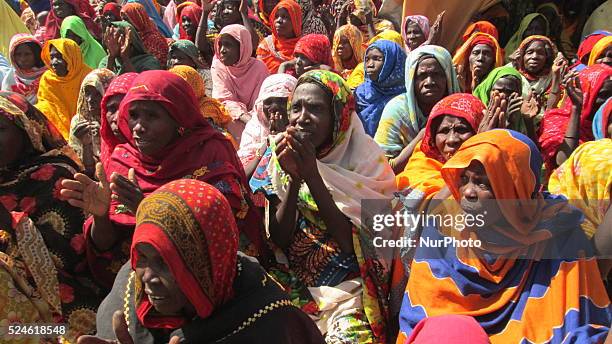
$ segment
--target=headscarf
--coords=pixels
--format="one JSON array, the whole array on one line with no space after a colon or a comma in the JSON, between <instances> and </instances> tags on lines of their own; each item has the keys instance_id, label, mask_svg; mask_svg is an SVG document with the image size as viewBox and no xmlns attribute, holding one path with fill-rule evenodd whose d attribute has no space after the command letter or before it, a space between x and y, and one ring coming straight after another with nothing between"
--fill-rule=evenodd
<instances>
[{"instance_id":1,"label":"headscarf","mask_svg":"<svg viewBox=\"0 0 612 344\"><path fill-rule=\"evenodd\" d=\"M65 0L65 2L71 5L75 11L75 16L81 18L85 25L88 32L96 38L101 38L102 35L100 26L93 21L98 16L88 0ZM56 16L55 12L52 5L45 24L46 29L44 36L44 42L52 39L59 38L62 20Z\"/></svg>"},{"instance_id":2,"label":"headscarf","mask_svg":"<svg viewBox=\"0 0 612 344\"><path fill-rule=\"evenodd\" d=\"M496 129L470 137L442 169L442 175L455 199L444 202L447 210L463 213L458 203L462 198L459 188L462 171L476 160L483 165L495 196L495 201L508 225L504 227L494 225L478 230L476 224L458 232L443 225L428 225L423 230L421 238L425 240L443 240L449 234L456 239L481 239L479 248L449 245L436 248L423 246L419 247L411 264L411 272L400 314L400 342L408 336L419 321L426 317L453 314L473 316L487 333L492 343L521 342L601 341L607 334L610 320L609 301L594 258L583 258L590 253L589 241L579 229L582 215L562 198L539 192L539 178L541 162L537 146L526 136L510 130ZM580 287L584 282L589 288Z\"/></svg>"},{"instance_id":3,"label":"headscarf","mask_svg":"<svg viewBox=\"0 0 612 344\"><path fill-rule=\"evenodd\" d=\"M422 319L414 328L406 342L398 343L403 344L409 343L412 344L428 344L436 342L444 343L465 344L490 344L489 338L483 329L473 317L462 315L439 315L441 316L430 317Z\"/></svg>"},{"instance_id":4,"label":"headscarf","mask_svg":"<svg viewBox=\"0 0 612 344\"><path fill-rule=\"evenodd\" d=\"M365 81L355 90L356 110L367 134L373 137L375 134L384 108L390 99L402 93L406 92L405 83L405 67L406 55L402 47L393 42L385 40L378 40L368 47L363 59L371 49L377 49L383 54L384 58L383 65L375 82L366 74Z\"/></svg>"},{"instance_id":5,"label":"headscarf","mask_svg":"<svg viewBox=\"0 0 612 344\"><path fill-rule=\"evenodd\" d=\"M347 24L340 27L334 34L332 50L332 58L334 63L333 68L340 73L343 78L347 79L353 69L350 69L343 65L343 62L337 52L341 37L346 37L353 52L353 56L350 62L350 66L356 66L360 63L360 59L363 54L363 37L361 31L355 25Z\"/></svg>"},{"instance_id":6,"label":"headscarf","mask_svg":"<svg viewBox=\"0 0 612 344\"><path fill-rule=\"evenodd\" d=\"M420 60L425 56L431 56L435 58L445 72L447 83L447 95L454 93L460 92L459 86L455 70L452 64L452 59L449 52L445 49L439 46L431 45L424 45L410 52L407 57L405 77L406 79L406 93L400 95L394 98L388 103L383 112L375 138L376 141L386 153L389 156L395 156L418 135L419 131L425 126L428 114L423 114L418 105L415 93L415 86L414 77Z\"/></svg>"},{"instance_id":7,"label":"headscarf","mask_svg":"<svg viewBox=\"0 0 612 344\"><path fill-rule=\"evenodd\" d=\"M491 23L487 21L477 21L477 22L470 24L464 33L462 38L464 42L468 40L472 35L479 32L488 34L495 38L499 42L499 36L497 28Z\"/></svg>"},{"instance_id":8,"label":"headscarf","mask_svg":"<svg viewBox=\"0 0 612 344\"><path fill-rule=\"evenodd\" d=\"M195 69L189 66L182 65L178 65L168 70L182 78L192 87L192 88L198 101L201 114L206 118L210 119L217 125L223 127L229 123L232 119L226 112L224 107L218 100L206 96L205 91L206 87L204 79L201 76Z\"/></svg>"},{"instance_id":9,"label":"headscarf","mask_svg":"<svg viewBox=\"0 0 612 344\"><path fill-rule=\"evenodd\" d=\"M559 147L563 141L564 137L569 121L573 104L570 98L567 96L561 108L546 111L541 123L539 141L543 157L549 171L556 166L556 155ZM593 106L599 91L603 85L612 75L612 67L602 64L596 64L585 69L579 73L580 82L583 94L583 103L580 116L579 143L593 140L592 126L592 122L589 117L593 111Z\"/></svg>"},{"instance_id":10,"label":"headscarf","mask_svg":"<svg viewBox=\"0 0 612 344\"><path fill-rule=\"evenodd\" d=\"M46 42L43 48L41 56L48 69L41 78L38 93L38 102L36 106L51 122L60 132L64 138L68 138L71 118L76 112L77 101L81 83L84 78L92 69L85 64L79 47L74 41L67 39L54 39ZM68 74L63 77L58 76L51 68L50 63L50 49L52 45L61 54L67 65Z\"/></svg>"},{"instance_id":11,"label":"headscarf","mask_svg":"<svg viewBox=\"0 0 612 344\"><path fill-rule=\"evenodd\" d=\"M509 76L515 77L520 86L522 83L522 77L520 73L514 68L509 66L502 66L496 68L492 70L482 82L474 89L472 93L478 98L486 105L490 104L489 103L490 95L494 85L499 79Z\"/></svg>"},{"instance_id":12,"label":"headscarf","mask_svg":"<svg viewBox=\"0 0 612 344\"><path fill-rule=\"evenodd\" d=\"M588 59L596 43L603 38L612 34L607 31L600 30L587 36L580 44L577 52L578 60L573 67L578 71L584 69L588 63Z\"/></svg>"},{"instance_id":13,"label":"headscarf","mask_svg":"<svg viewBox=\"0 0 612 344\"><path fill-rule=\"evenodd\" d=\"M143 200L138 208L136 226L131 247L131 261L132 269L137 269L139 258L137 244L150 244L160 256L189 302L194 307L199 318L205 319L234 296L233 282L237 272L237 257L239 237L238 229L230 207L224 195L211 185L197 180L180 179L169 183L161 187ZM147 296L142 292L137 296L136 311L139 322L147 328L177 329L190 320L180 316L160 316L155 311ZM137 285L143 290L141 281L136 281Z\"/></svg>"},{"instance_id":14,"label":"headscarf","mask_svg":"<svg viewBox=\"0 0 612 344\"><path fill-rule=\"evenodd\" d=\"M170 0L165 9L163 16L163 21L165 25L169 28L173 28L177 25L176 18L176 14L177 6L174 0Z\"/></svg>"},{"instance_id":15,"label":"headscarf","mask_svg":"<svg viewBox=\"0 0 612 344\"><path fill-rule=\"evenodd\" d=\"M179 50L186 54L187 56L191 58L194 63L197 67L202 67L202 63L199 56L199 51L196 45L192 42L188 40L177 40L172 43L169 48L169 53L174 50Z\"/></svg>"},{"instance_id":16,"label":"headscarf","mask_svg":"<svg viewBox=\"0 0 612 344\"><path fill-rule=\"evenodd\" d=\"M116 17L117 18L121 18L121 13L120 13L122 8L120 5L114 2L110 2L105 5L104 6L102 10L102 15L103 15L108 12L109 12L113 13Z\"/></svg>"},{"instance_id":17,"label":"headscarf","mask_svg":"<svg viewBox=\"0 0 612 344\"><path fill-rule=\"evenodd\" d=\"M257 49L257 57L265 63L270 73L276 73L281 63L293 59L294 48L301 36L302 24L302 11L300 5L296 2L292 0L281 0L272 11L270 14L272 24L275 20L277 12L281 9L285 9L289 14L295 36L294 38L288 39L279 37L274 24L271 28L273 34L265 38L259 45Z\"/></svg>"},{"instance_id":18,"label":"headscarf","mask_svg":"<svg viewBox=\"0 0 612 344\"><path fill-rule=\"evenodd\" d=\"M548 21L544 15L540 13L532 13L525 16L521 22L518 29L510 39L506 45L504 49L506 62L509 62L509 58L521 44L526 37L523 37L524 33L527 29L533 20L540 18L544 20L546 24L546 37L550 32L550 30Z\"/></svg>"},{"instance_id":19,"label":"headscarf","mask_svg":"<svg viewBox=\"0 0 612 344\"><path fill-rule=\"evenodd\" d=\"M172 36L171 30L166 26L154 4L151 0L128 0L127 3L135 2L143 5L147 13L150 18L155 24L163 36L168 38Z\"/></svg>"},{"instance_id":20,"label":"headscarf","mask_svg":"<svg viewBox=\"0 0 612 344\"><path fill-rule=\"evenodd\" d=\"M294 77L288 74L283 73L281 74L273 74L267 77L262 83L258 97L255 102L252 113L252 117L246 125L241 138L240 147L238 151L238 155L243 165L245 165L254 158L257 149L261 148L262 144L268 137L270 133L268 121L263 111L263 104L264 100L274 97L290 97L295 88L297 81Z\"/></svg>"},{"instance_id":21,"label":"headscarf","mask_svg":"<svg viewBox=\"0 0 612 344\"><path fill-rule=\"evenodd\" d=\"M247 29L243 26L238 24L233 24L224 27L215 41L215 56L213 59L211 70L213 81L213 97L222 102L233 118L238 119L242 113L246 113L252 109L260 89L261 84L268 75L268 71L265 64L257 59L251 57L252 51L252 44L251 35ZM220 41L221 35L229 35L240 43L240 56L238 61L232 66L225 66L219 59Z\"/></svg>"},{"instance_id":22,"label":"headscarf","mask_svg":"<svg viewBox=\"0 0 612 344\"><path fill-rule=\"evenodd\" d=\"M117 145L125 142L125 138L121 140L115 136L106 117L107 109L107 103L110 98L116 95L126 95L131 87L132 83L138 75L137 73L125 73L114 78L106 90L102 99L101 104L100 137L101 138L100 151L100 161L103 162L105 168L110 159L112 153Z\"/></svg>"},{"instance_id":23,"label":"headscarf","mask_svg":"<svg viewBox=\"0 0 612 344\"><path fill-rule=\"evenodd\" d=\"M321 34L309 34L300 38L298 42L295 44L294 55L299 54L306 56L309 60L315 64L323 64L332 67L331 47L328 36Z\"/></svg>"},{"instance_id":24,"label":"headscarf","mask_svg":"<svg viewBox=\"0 0 612 344\"><path fill-rule=\"evenodd\" d=\"M594 46L591 52L588 63L587 65L590 66L594 65L596 60L601 57L601 56L607 49L609 47L612 45L612 36L606 36L598 41Z\"/></svg>"},{"instance_id":25,"label":"headscarf","mask_svg":"<svg viewBox=\"0 0 612 344\"><path fill-rule=\"evenodd\" d=\"M68 30L71 31L82 39L82 43L80 45L81 52L82 52L85 64L92 68L97 68L100 62L106 55L106 53L101 45L91 34L82 19L77 16L70 16L65 18L62 22L60 30L60 34L62 38L66 38Z\"/></svg>"},{"instance_id":26,"label":"headscarf","mask_svg":"<svg viewBox=\"0 0 612 344\"><path fill-rule=\"evenodd\" d=\"M486 33L479 32L474 34L458 49L453 58L453 64L459 66L463 66L463 79L467 83L465 91L469 93L473 91L471 87L472 78L469 63L469 56L476 45L480 44L484 44L490 47L493 51L494 60L493 63L493 68L500 67L503 63L503 52L496 39L492 36Z\"/></svg>"},{"instance_id":27,"label":"headscarf","mask_svg":"<svg viewBox=\"0 0 612 344\"><path fill-rule=\"evenodd\" d=\"M580 226L590 239L593 236L602 222L610 203L610 187L612 183L612 159L612 139L605 138L595 141L587 142L579 146L562 165L557 168L552 174L549 181L548 188L551 193L563 195L575 206L581 210L586 217Z\"/></svg>"},{"instance_id":28,"label":"headscarf","mask_svg":"<svg viewBox=\"0 0 612 344\"><path fill-rule=\"evenodd\" d=\"M608 124L610 120L610 116L612 112L612 103L611 98L606 101L599 109L596 113L593 119L592 129L595 140L599 140L607 137L608 135L607 128L608 130Z\"/></svg>"},{"instance_id":29,"label":"headscarf","mask_svg":"<svg viewBox=\"0 0 612 344\"><path fill-rule=\"evenodd\" d=\"M125 14L136 30L141 39L146 50L158 60L162 66L165 66L167 61L168 45L164 36L160 33L155 24L149 17L144 7L138 3L128 3L121 8L121 13Z\"/></svg>"},{"instance_id":30,"label":"headscarf","mask_svg":"<svg viewBox=\"0 0 612 344\"><path fill-rule=\"evenodd\" d=\"M552 63L548 66L544 66L545 69L538 75L531 75L525 68L523 58L528 47L535 41L541 41L550 48L545 50L551 53L550 62L554 59L557 54L557 47L550 39L544 36L535 35L527 37L523 40L518 49L520 52L517 63L518 63L517 69L521 73L523 82L523 96L527 96L530 90L533 90L535 94L543 94L550 88L552 81Z\"/></svg>"},{"instance_id":31,"label":"headscarf","mask_svg":"<svg viewBox=\"0 0 612 344\"><path fill-rule=\"evenodd\" d=\"M125 21L119 21L117 22L112 22L111 25L117 28L126 30L128 27L131 31L131 40L132 56L130 57L130 61L137 73L149 70L155 70L162 69L160 62L152 55L148 53L135 28L129 23ZM117 75L122 74L125 72L123 67L120 62L116 59L116 66L118 66ZM100 62L100 68L106 68L108 65L108 60L109 56L108 55Z\"/></svg>"},{"instance_id":32,"label":"headscarf","mask_svg":"<svg viewBox=\"0 0 612 344\"><path fill-rule=\"evenodd\" d=\"M9 4L5 0L5 2L0 3L0 19L2 24L0 26L0 56L8 56L9 54L10 39L16 34L23 33L30 33L29 31L20 18L12 9Z\"/></svg>"},{"instance_id":33,"label":"headscarf","mask_svg":"<svg viewBox=\"0 0 612 344\"><path fill-rule=\"evenodd\" d=\"M410 49L408 48L407 29L409 22L415 22L421 30L426 41L428 37L430 32L430 24L429 20L426 16L420 15L411 15L405 17L402 22L401 32L401 36L406 47L406 53L410 52Z\"/></svg>"},{"instance_id":34,"label":"headscarf","mask_svg":"<svg viewBox=\"0 0 612 344\"><path fill-rule=\"evenodd\" d=\"M31 103L35 104L37 100L37 93L41 76L46 71L46 67L37 51L42 51L41 43L33 36L28 34L17 34L11 38L9 58L13 67L13 69L6 75L2 84L2 90L12 91L24 95ZM24 70L17 65L14 55L17 48L23 44L27 44L31 46L37 62L32 70Z\"/></svg>"},{"instance_id":35,"label":"headscarf","mask_svg":"<svg viewBox=\"0 0 612 344\"><path fill-rule=\"evenodd\" d=\"M201 7L195 4L193 4L183 8L182 10L178 11L177 17L177 21L179 26L180 39L186 39L191 41L195 41L195 36L189 36L183 28L182 23L182 17L184 16L188 17L193 24L196 29L199 24L201 16L203 11Z\"/></svg>"}]
</instances>

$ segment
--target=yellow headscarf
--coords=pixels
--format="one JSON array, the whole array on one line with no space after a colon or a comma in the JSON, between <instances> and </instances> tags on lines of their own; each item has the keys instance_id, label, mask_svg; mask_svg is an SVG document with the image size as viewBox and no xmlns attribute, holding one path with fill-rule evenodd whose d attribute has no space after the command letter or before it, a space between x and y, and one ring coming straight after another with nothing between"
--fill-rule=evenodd
<instances>
[{"instance_id":1,"label":"yellow headscarf","mask_svg":"<svg viewBox=\"0 0 612 344\"><path fill-rule=\"evenodd\" d=\"M69 39L55 39L46 42L41 53L42 59L48 69L41 78L38 91L38 102L36 106L49 120L58 130L66 140L68 139L70 127L71 119L76 112L78 99L81 83L85 77L92 69L85 64L79 46L73 41ZM55 47L61 54L67 65L68 72L66 76L61 77L56 74L51 67L50 62L50 50L51 46Z\"/></svg>"},{"instance_id":2,"label":"yellow headscarf","mask_svg":"<svg viewBox=\"0 0 612 344\"><path fill-rule=\"evenodd\" d=\"M589 57L588 64L586 65L590 66L594 65L596 60L600 57L611 44L612 46L612 36L606 36L598 41L594 46Z\"/></svg>"},{"instance_id":3,"label":"yellow headscarf","mask_svg":"<svg viewBox=\"0 0 612 344\"><path fill-rule=\"evenodd\" d=\"M5 57L9 57L9 50L10 40L15 34L22 33L31 33L28 29L6 1L0 1L0 53Z\"/></svg>"},{"instance_id":4,"label":"yellow headscarf","mask_svg":"<svg viewBox=\"0 0 612 344\"><path fill-rule=\"evenodd\" d=\"M348 77L352 71L352 69L345 68L339 55L337 52L341 37L346 37L353 51L352 66L356 66L362 61L364 52L363 47L363 36L359 28L350 24L341 26L335 33L333 39L332 56L335 70L341 73L344 78Z\"/></svg>"}]
</instances>

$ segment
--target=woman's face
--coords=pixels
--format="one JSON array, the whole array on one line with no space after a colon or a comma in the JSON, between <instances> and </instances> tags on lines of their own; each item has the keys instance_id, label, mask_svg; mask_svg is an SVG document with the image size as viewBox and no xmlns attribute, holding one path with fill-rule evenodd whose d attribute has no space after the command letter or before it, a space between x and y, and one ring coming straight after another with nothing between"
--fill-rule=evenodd
<instances>
[{"instance_id":1,"label":"woman's face","mask_svg":"<svg viewBox=\"0 0 612 344\"><path fill-rule=\"evenodd\" d=\"M35 67L37 58L34 53L31 47L27 44L22 44L17 46L13 55L16 65L20 68L26 70L30 70Z\"/></svg>"},{"instance_id":2,"label":"woman's face","mask_svg":"<svg viewBox=\"0 0 612 344\"><path fill-rule=\"evenodd\" d=\"M293 30L292 21L288 11L284 8L280 8L276 13L276 17L274 21L275 28L279 37L288 39L295 38L295 34Z\"/></svg>"},{"instance_id":3,"label":"woman's face","mask_svg":"<svg viewBox=\"0 0 612 344\"><path fill-rule=\"evenodd\" d=\"M67 17L72 15L76 15L76 11L74 7L70 4L64 0L53 0L52 3L52 8L55 13L55 14L59 19L63 19Z\"/></svg>"},{"instance_id":4,"label":"woman's face","mask_svg":"<svg viewBox=\"0 0 612 344\"><path fill-rule=\"evenodd\" d=\"M428 57L419 61L414 79L415 85L415 89L414 89L418 104L421 109L433 106L447 94L447 83L446 76L442 67L434 57Z\"/></svg>"},{"instance_id":5,"label":"woman's face","mask_svg":"<svg viewBox=\"0 0 612 344\"><path fill-rule=\"evenodd\" d=\"M283 132L286 128L288 124L287 105L288 97L271 97L263 100L263 112L268 122L271 132L275 133L279 132Z\"/></svg>"},{"instance_id":6,"label":"woman's face","mask_svg":"<svg viewBox=\"0 0 612 344\"><path fill-rule=\"evenodd\" d=\"M348 38L344 36L341 36L339 42L337 49L337 52L342 62L349 61L353 58L353 50L350 44L350 42Z\"/></svg>"},{"instance_id":7,"label":"woman's face","mask_svg":"<svg viewBox=\"0 0 612 344\"><path fill-rule=\"evenodd\" d=\"M101 108L100 110L100 105L102 98L102 94L93 86L89 85L85 86L84 93L84 97L87 107L88 112L90 117L98 121L100 117Z\"/></svg>"},{"instance_id":8,"label":"woman's face","mask_svg":"<svg viewBox=\"0 0 612 344\"><path fill-rule=\"evenodd\" d=\"M231 24L239 24L241 21L241 15L239 11L239 3L231 1L225 1L222 6L221 11L221 18L223 22L223 27Z\"/></svg>"},{"instance_id":9,"label":"woman's face","mask_svg":"<svg viewBox=\"0 0 612 344\"><path fill-rule=\"evenodd\" d=\"M494 58L493 49L489 45L485 44L476 44L473 48L468 58L469 62L470 70L474 71L478 79L481 80L493 69L494 65Z\"/></svg>"},{"instance_id":10,"label":"woman's face","mask_svg":"<svg viewBox=\"0 0 612 344\"><path fill-rule=\"evenodd\" d=\"M295 70L297 75L296 77L300 76L306 72L306 68L314 65L316 64L303 54L297 53L295 55L296 62L295 63Z\"/></svg>"},{"instance_id":11,"label":"woman's face","mask_svg":"<svg viewBox=\"0 0 612 344\"><path fill-rule=\"evenodd\" d=\"M384 64L384 60L385 56L380 50L376 48L372 48L367 51L365 58L364 64L365 72L372 81L377 81L381 70Z\"/></svg>"},{"instance_id":12,"label":"woman's face","mask_svg":"<svg viewBox=\"0 0 612 344\"><path fill-rule=\"evenodd\" d=\"M436 147L444 159L445 162L452 157L461 145L465 141L475 134L473 130L465 119L449 115L444 115L441 120L441 121L436 130L434 139Z\"/></svg>"},{"instance_id":13,"label":"woman's face","mask_svg":"<svg viewBox=\"0 0 612 344\"><path fill-rule=\"evenodd\" d=\"M83 39L71 30L67 30L66 34L66 38L72 40L79 45L83 42Z\"/></svg>"},{"instance_id":14,"label":"woman's face","mask_svg":"<svg viewBox=\"0 0 612 344\"><path fill-rule=\"evenodd\" d=\"M196 32L197 28L196 23L193 22L188 16L184 15L183 14L181 20L182 18L181 24L183 29L186 33L187 35L191 37L195 37Z\"/></svg>"},{"instance_id":15,"label":"woman's face","mask_svg":"<svg viewBox=\"0 0 612 344\"><path fill-rule=\"evenodd\" d=\"M25 132L16 126L16 125L3 115L0 115L0 168L2 168L10 165L22 157L26 149L29 144L26 138Z\"/></svg>"},{"instance_id":16,"label":"woman's face","mask_svg":"<svg viewBox=\"0 0 612 344\"><path fill-rule=\"evenodd\" d=\"M154 247L149 244L142 243L135 246L138 253L138 258L135 269L136 276L142 283L144 293L157 312L165 316L176 315L181 315L186 308L191 308L191 305L179 286L173 275L161 256Z\"/></svg>"},{"instance_id":17,"label":"woman's face","mask_svg":"<svg viewBox=\"0 0 612 344\"><path fill-rule=\"evenodd\" d=\"M406 26L406 36L407 40L406 44L410 50L414 50L426 41L427 37L424 36L424 34L416 22L408 20Z\"/></svg>"},{"instance_id":18,"label":"woman's face","mask_svg":"<svg viewBox=\"0 0 612 344\"><path fill-rule=\"evenodd\" d=\"M541 17L537 17L536 19L532 20L523 34L523 39L533 35L540 35L545 36L546 34L546 30L547 26L545 20Z\"/></svg>"},{"instance_id":19,"label":"woman's face","mask_svg":"<svg viewBox=\"0 0 612 344\"><path fill-rule=\"evenodd\" d=\"M178 65L184 65L189 66L195 69L197 69L196 65L193 61L187 54L182 51L178 49L172 49L169 51L168 58L168 68L171 68Z\"/></svg>"},{"instance_id":20,"label":"woman's face","mask_svg":"<svg viewBox=\"0 0 612 344\"><path fill-rule=\"evenodd\" d=\"M227 34L223 34L219 40L219 59L223 64L227 66L231 66L235 64L239 61L240 55L240 43L236 39L231 36Z\"/></svg>"},{"instance_id":21,"label":"woman's face","mask_svg":"<svg viewBox=\"0 0 612 344\"><path fill-rule=\"evenodd\" d=\"M521 82L516 77L508 75L500 78L494 83L491 89L491 95L495 91L505 94L508 99L512 93L516 93L521 94Z\"/></svg>"},{"instance_id":22,"label":"woman's face","mask_svg":"<svg viewBox=\"0 0 612 344\"><path fill-rule=\"evenodd\" d=\"M536 75L540 73L544 68L546 64L547 58L545 43L541 41L537 40L531 43L526 47L525 52L523 58L523 63L528 73Z\"/></svg>"},{"instance_id":23,"label":"woman's face","mask_svg":"<svg viewBox=\"0 0 612 344\"><path fill-rule=\"evenodd\" d=\"M495 196L490 182L483 165L478 160L473 160L468 167L462 171L459 184L459 193L461 197L460 204L462 208L466 213L476 215L480 214L485 215L485 224L494 224L503 216L495 200Z\"/></svg>"},{"instance_id":24,"label":"woman's face","mask_svg":"<svg viewBox=\"0 0 612 344\"><path fill-rule=\"evenodd\" d=\"M61 53L52 45L50 48L50 63L51 67L57 76L64 77L69 73L67 63L64 59Z\"/></svg>"},{"instance_id":25,"label":"woman's face","mask_svg":"<svg viewBox=\"0 0 612 344\"><path fill-rule=\"evenodd\" d=\"M605 50L595 62L595 63L600 64L605 64L612 67L612 44L605 49Z\"/></svg>"},{"instance_id":26,"label":"woman's face","mask_svg":"<svg viewBox=\"0 0 612 344\"><path fill-rule=\"evenodd\" d=\"M591 121L595 114L598 110L612 95L612 78L608 78L610 79L606 80L600 89L594 101L592 108L591 113L589 117Z\"/></svg>"},{"instance_id":27,"label":"woman's face","mask_svg":"<svg viewBox=\"0 0 612 344\"><path fill-rule=\"evenodd\" d=\"M296 88L293 94L289 120L291 126L295 127L309 138L314 147L318 149L331 140L333 127L333 112L331 98L322 88L312 83L303 83Z\"/></svg>"},{"instance_id":28,"label":"woman's face","mask_svg":"<svg viewBox=\"0 0 612 344\"><path fill-rule=\"evenodd\" d=\"M162 105L155 101L135 101L129 104L129 125L136 146L140 152L148 156L154 156L175 140L178 136L178 125Z\"/></svg>"},{"instance_id":29,"label":"woman's face","mask_svg":"<svg viewBox=\"0 0 612 344\"><path fill-rule=\"evenodd\" d=\"M118 126L118 122L119 106L121 102L125 96L125 94L117 94L109 97L106 103L106 119L115 137L121 141L125 141L125 139L121 133Z\"/></svg>"}]
</instances>

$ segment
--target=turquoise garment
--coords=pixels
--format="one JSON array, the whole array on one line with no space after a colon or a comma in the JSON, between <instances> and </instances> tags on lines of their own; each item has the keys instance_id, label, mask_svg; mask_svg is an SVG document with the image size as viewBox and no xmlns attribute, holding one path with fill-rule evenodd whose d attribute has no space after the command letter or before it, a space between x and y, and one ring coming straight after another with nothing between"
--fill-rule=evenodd
<instances>
[{"instance_id":1,"label":"turquoise garment","mask_svg":"<svg viewBox=\"0 0 612 344\"><path fill-rule=\"evenodd\" d=\"M151 0L128 0L127 3L131 3L134 2L143 5L147 13L151 19L156 25L159 30L164 37L168 38L172 37L172 32L168 27L163 21L161 16L160 16Z\"/></svg>"}]
</instances>

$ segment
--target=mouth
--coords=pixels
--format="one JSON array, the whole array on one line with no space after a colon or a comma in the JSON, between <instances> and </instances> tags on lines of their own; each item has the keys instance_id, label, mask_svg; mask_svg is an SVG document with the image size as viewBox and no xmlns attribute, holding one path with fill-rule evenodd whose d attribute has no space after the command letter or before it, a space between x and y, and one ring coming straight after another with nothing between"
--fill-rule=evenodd
<instances>
[{"instance_id":1,"label":"mouth","mask_svg":"<svg viewBox=\"0 0 612 344\"><path fill-rule=\"evenodd\" d=\"M474 214L478 214L483 212L483 206L481 202L477 201L473 202L468 200L464 198L462 198L460 202L460 205L463 210L467 213Z\"/></svg>"}]
</instances>

